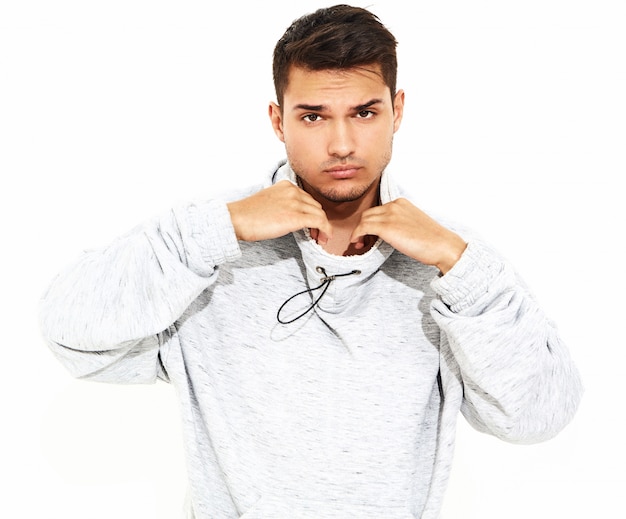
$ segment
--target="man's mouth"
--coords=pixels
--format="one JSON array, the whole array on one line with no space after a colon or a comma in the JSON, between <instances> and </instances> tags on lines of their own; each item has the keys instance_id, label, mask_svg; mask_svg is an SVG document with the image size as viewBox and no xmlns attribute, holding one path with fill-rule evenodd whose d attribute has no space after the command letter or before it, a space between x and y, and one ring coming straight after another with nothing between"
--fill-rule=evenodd
<instances>
[{"instance_id":1,"label":"man's mouth","mask_svg":"<svg viewBox=\"0 0 626 519\"><path fill-rule=\"evenodd\" d=\"M325 172L335 179L346 179L353 178L357 174L360 167L355 165L343 165L339 166L336 166L325 170Z\"/></svg>"}]
</instances>

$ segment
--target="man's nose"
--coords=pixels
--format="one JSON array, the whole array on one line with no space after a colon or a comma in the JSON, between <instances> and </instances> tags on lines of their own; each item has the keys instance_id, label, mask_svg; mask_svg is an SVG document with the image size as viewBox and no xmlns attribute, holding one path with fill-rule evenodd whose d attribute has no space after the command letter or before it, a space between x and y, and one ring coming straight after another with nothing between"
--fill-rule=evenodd
<instances>
[{"instance_id":1,"label":"man's nose","mask_svg":"<svg viewBox=\"0 0 626 519\"><path fill-rule=\"evenodd\" d=\"M354 130L351 126L349 121L341 120L335 120L331 126L328 138L328 151L329 155L342 158L352 155L355 151L355 145Z\"/></svg>"}]
</instances>

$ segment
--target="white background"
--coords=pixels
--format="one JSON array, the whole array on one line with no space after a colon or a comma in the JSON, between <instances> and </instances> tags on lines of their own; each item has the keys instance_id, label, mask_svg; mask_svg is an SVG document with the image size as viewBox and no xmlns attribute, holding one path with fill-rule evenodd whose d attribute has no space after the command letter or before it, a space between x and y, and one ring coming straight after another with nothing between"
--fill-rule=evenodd
<instances>
[{"instance_id":1,"label":"white background","mask_svg":"<svg viewBox=\"0 0 626 519\"><path fill-rule=\"evenodd\" d=\"M97 247L173 204L258 180L283 152L266 119L266 106L273 97L270 69L273 45L293 18L327 4L310 1L213 2L160 0L56 1L7 0L0 5L0 114L2 347L0 468L3 478L1 518L178 518L185 490L181 440L174 390L165 384L143 387L120 387L72 380L45 347L37 328L37 300L54 274L86 248ZM356 4L370 7L399 38L400 86L406 90L406 118L397 136L393 169L425 209L454 218L475 228L515 263L569 344L587 385L583 404L573 423L555 440L536 446L512 446L471 430L459 421L457 455L444 510L446 518L555 518L624 517L625 458L623 417L624 327L624 189L619 181L626 172L626 10L622 1L461 1L419 2L374 0Z\"/></svg>"}]
</instances>

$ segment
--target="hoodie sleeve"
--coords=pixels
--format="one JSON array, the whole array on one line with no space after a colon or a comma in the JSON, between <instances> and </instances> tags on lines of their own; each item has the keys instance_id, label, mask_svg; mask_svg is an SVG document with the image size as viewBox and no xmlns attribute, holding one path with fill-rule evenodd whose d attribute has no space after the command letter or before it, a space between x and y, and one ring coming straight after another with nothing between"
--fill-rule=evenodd
<instances>
[{"instance_id":1,"label":"hoodie sleeve","mask_svg":"<svg viewBox=\"0 0 626 519\"><path fill-rule=\"evenodd\" d=\"M173 210L129 232L104 249L88 252L54 279L40 302L40 323L43 334L53 352L74 376L108 382L135 383L154 382L158 376L166 378L158 356L165 330L178 319L194 299L212 284L222 263L239 258L240 250L225 202L214 200Z\"/></svg>"},{"instance_id":2,"label":"hoodie sleeve","mask_svg":"<svg viewBox=\"0 0 626 519\"><path fill-rule=\"evenodd\" d=\"M511 442L530 443L546 440L557 434L572 419L581 398L582 386L579 374L553 324L544 314L510 265L485 245L476 241L470 241L464 255L448 273L432 282L432 286L439 297L432 303L431 312L443 332L442 354L457 364L455 368L463 386L462 413L475 428Z\"/></svg>"}]
</instances>

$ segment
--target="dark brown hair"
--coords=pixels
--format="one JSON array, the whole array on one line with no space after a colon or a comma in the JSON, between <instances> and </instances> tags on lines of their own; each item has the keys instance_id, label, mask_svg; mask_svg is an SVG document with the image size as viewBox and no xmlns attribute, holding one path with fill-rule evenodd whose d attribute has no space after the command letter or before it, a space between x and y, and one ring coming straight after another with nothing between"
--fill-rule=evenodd
<instances>
[{"instance_id":1,"label":"dark brown hair","mask_svg":"<svg viewBox=\"0 0 626 519\"><path fill-rule=\"evenodd\" d=\"M365 9L346 5L337 5L332 7L324 8L303 16L292 23L275 46L273 57L273 76L278 104L282 105L291 66L297 66L312 70L348 69L376 64L380 65L383 80L390 90L392 98L395 94L397 70L396 39L374 14Z\"/></svg>"}]
</instances>

